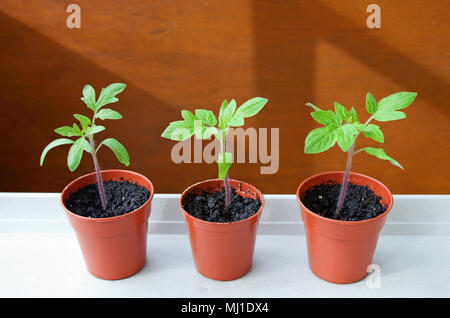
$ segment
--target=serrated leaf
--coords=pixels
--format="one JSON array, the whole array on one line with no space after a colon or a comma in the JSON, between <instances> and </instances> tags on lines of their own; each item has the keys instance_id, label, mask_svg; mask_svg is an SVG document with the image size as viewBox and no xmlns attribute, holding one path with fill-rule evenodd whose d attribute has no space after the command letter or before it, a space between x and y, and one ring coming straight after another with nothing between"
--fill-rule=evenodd
<instances>
[{"instance_id":1,"label":"serrated leaf","mask_svg":"<svg viewBox=\"0 0 450 318\"><path fill-rule=\"evenodd\" d=\"M213 112L208 110L200 109L196 109L195 112L195 117L202 121L206 124L210 126L214 126L217 124L217 120Z\"/></svg>"},{"instance_id":2,"label":"serrated leaf","mask_svg":"<svg viewBox=\"0 0 450 318\"><path fill-rule=\"evenodd\" d=\"M75 133L79 136L82 136L82 132L78 125L74 123L73 125L73 129Z\"/></svg>"},{"instance_id":3,"label":"serrated leaf","mask_svg":"<svg viewBox=\"0 0 450 318\"><path fill-rule=\"evenodd\" d=\"M378 106L376 101L374 97L368 92L366 96L366 110L367 110L369 114L375 114L377 110Z\"/></svg>"},{"instance_id":4,"label":"serrated leaf","mask_svg":"<svg viewBox=\"0 0 450 318\"><path fill-rule=\"evenodd\" d=\"M62 136L68 137L79 136L80 136L80 134L77 130L72 127L68 126L65 126L57 128L54 131L58 134Z\"/></svg>"},{"instance_id":5,"label":"serrated leaf","mask_svg":"<svg viewBox=\"0 0 450 318\"><path fill-rule=\"evenodd\" d=\"M406 118L406 114L404 112L398 111L382 111L378 110L374 115L374 119L382 122L398 120Z\"/></svg>"},{"instance_id":6,"label":"serrated leaf","mask_svg":"<svg viewBox=\"0 0 450 318\"><path fill-rule=\"evenodd\" d=\"M359 150L357 151L364 151L369 154L375 156L380 159L384 160L388 160L390 162L394 165L402 169L404 169L400 164L399 162L389 156L385 153L384 149L380 148L367 147Z\"/></svg>"},{"instance_id":7,"label":"serrated leaf","mask_svg":"<svg viewBox=\"0 0 450 318\"><path fill-rule=\"evenodd\" d=\"M370 124L367 126L358 123L357 127L366 137L374 140L381 143L384 143L384 136L382 132L379 127L379 126L372 124Z\"/></svg>"},{"instance_id":8,"label":"serrated leaf","mask_svg":"<svg viewBox=\"0 0 450 318\"><path fill-rule=\"evenodd\" d=\"M346 124L338 128L337 133L337 142L342 151L347 152L350 147L351 147L355 140L354 139L355 136L358 132L356 128L351 124Z\"/></svg>"},{"instance_id":9,"label":"serrated leaf","mask_svg":"<svg viewBox=\"0 0 450 318\"><path fill-rule=\"evenodd\" d=\"M181 113L183 119L188 122L192 122L197 119L193 113L187 110L182 110Z\"/></svg>"},{"instance_id":10,"label":"serrated leaf","mask_svg":"<svg viewBox=\"0 0 450 318\"><path fill-rule=\"evenodd\" d=\"M100 143L96 150L96 152L99 150L102 145L104 145L111 149L115 155L119 162L120 162L126 166L129 166L130 162L129 154L128 153L126 149L120 142L113 138L107 138Z\"/></svg>"},{"instance_id":11,"label":"serrated leaf","mask_svg":"<svg viewBox=\"0 0 450 318\"><path fill-rule=\"evenodd\" d=\"M218 133L218 129L214 127L205 127L204 131L203 132L202 139L208 139L213 135L217 135Z\"/></svg>"},{"instance_id":12,"label":"serrated leaf","mask_svg":"<svg viewBox=\"0 0 450 318\"><path fill-rule=\"evenodd\" d=\"M394 111L402 109L408 107L414 100L417 95L417 93L411 92L400 92L388 96L380 100L378 104L378 110L383 111L381 112L390 111Z\"/></svg>"},{"instance_id":13,"label":"serrated leaf","mask_svg":"<svg viewBox=\"0 0 450 318\"><path fill-rule=\"evenodd\" d=\"M413 101L417 95L417 93L407 92L399 92L386 97L379 101L378 105L378 109L374 116L375 120L384 122L398 120L406 118L406 114L398 110L408 107Z\"/></svg>"},{"instance_id":14,"label":"serrated leaf","mask_svg":"<svg viewBox=\"0 0 450 318\"><path fill-rule=\"evenodd\" d=\"M45 157L49 150L58 146L68 144L73 144L74 142L73 140L65 138L59 138L61 139L57 139L49 143L44 149L41 155L40 160L40 164L42 167Z\"/></svg>"},{"instance_id":15,"label":"serrated leaf","mask_svg":"<svg viewBox=\"0 0 450 318\"><path fill-rule=\"evenodd\" d=\"M239 116L235 114L232 119L228 122L228 126L235 127L239 127L243 126L245 122L244 117L240 116Z\"/></svg>"},{"instance_id":16,"label":"serrated leaf","mask_svg":"<svg viewBox=\"0 0 450 318\"><path fill-rule=\"evenodd\" d=\"M91 120L87 117L83 115L79 114L74 114L73 116L79 121L82 127L82 132L86 131L86 130L91 122Z\"/></svg>"},{"instance_id":17,"label":"serrated leaf","mask_svg":"<svg viewBox=\"0 0 450 318\"><path fill-rule=\"evenodd\" d=\"M95 126L91 126L86 132L87 135L92 135L100 132L106 129L104 128L106 127L99 125L93 125Z\"/></svg>"},{"instance_id":18,"label":"serrated leaf","mask_svg":"<svg viewBox=\"0 0 450 318\"><path fill-rule=\"evenodd\" d=\"M120 93L126 88L126 84L120 83L113 83L111 84L105 88L103 88L98 99L96 103L95 109L98 110L105 105L108 104L117 102L119 100L115 96Z\"/></svg>"},{"instance_id":19,"label":"serrated leaf","mask_svg":"<svg viewBox=\"0 0 450 318\"><path fill-rule=\"evenodd\" d=\"M322 127L313 130L309 133L305 140L304 152L308 154L318 153L326 151L330 148L336 143L337 139L337 129L331 129L328 127Z\"/></svg>"},{"instance_id":20,"label":"serrated leaf","mask_svg":"<svg viewBox=\"0 0 450 318\"><path fill-rule=\"evenodd\" d=\"M226 176L227 172L231 166L232 164L232 154L228 152L223 152L219 154L218 159L218 171L219 169L218 178L220 179L224 179Z\"/></svg>"},{"instance_id":21,"label":"serrated leaf","mask_svg":"<svg viewBox=\"0 0 450 318\"><path fill-rule=\"evenodd\" d=\"M237 109L236 114L237 115L246 118L251 117L257 114L265 105L268 101L268 99L259 97L256 97L249 100L244 103Z\"/></svg>"},{"instance_id":22,"label":"serrated leaf","mask_svg":"<svg viewBox=\"0 0 450 318\"><path fill-rule=\"evenodd\" d=\"M169 124L169 125L164 131L161 136L161 137L176 141L182 141L187 139L191 137L194 133L194 122L191 123L186 121L174 121Z\"/></svg>"},{"instance_id":23,"label":"serrated leaf","mask_svg":"<svg viewBox=\"0 0 450 318\"><path fill-rule=\"evenodd\" d=\"M110 119L111 120L117 120L123 118L121 114L118 112L108 108L104 109L102 109L97 113L96 118L98 118L102 120Z\"/></svg>"},{"instance_id":24,"label":"serrated leaf","mask_svg":"<svg viewBox=\"0 0 450 318\"><path fill-rule=\"evenodd\" d=\"M335 111L335 112L339 119L342 119L348 121L350 117L350 114L345 107L340 104L336 102L334 103Z\"/></svg>"},{"instance_id":25,"label":"serrated leaf","mask_svg":"<svg viewBox=\"0 0 450 318\"><path fill-rule=\"evenodd\" d=\"M85 141L84 137L81 137L75 141L69 150L67 160L67 164L70 171L72 172L77 169L80 163L83 153L84 148L83 147L83 140Z\"/></svg>"},{"instance_id":26,"label":"serrated leaf","mask_svg":"<svg viewBox=\"0 0 450 318\"><path fill-rule=\"evenodd\" d=\"M83 139L82 143L81 141L83 149L83 150L89 153L91 153L92 150L91 147L90 143L84 138Z\"/></svg>"},{"instance_id":27,"label":"serrated leaf","mask_svg":"<svg viewBox=\"0 0 450 318\"><path fill-rule=\"evenodd\" d=\"M235 113L237 105L235 100L233 99L232 99L229 104L225 99L220 109L219 116L219 126L220 128L224 128L228 126L230 121L231 121Z\"/></svg>"},{"instance_id":28,"label":"serrated leaf","mask_svg":"<svg viewBox=\"0 0 450 318\"><path fill-rule=\"evenodd\" d=\"M350 117L349 119L351 123L354 123L358 121L358 117L356 111L354 107L352 107L350 111Z\"/></svg>"},{"instance_id":29,"label":"serrated leaf","mask_svg":"<svg viewBox=\"0 0 450 318\"><path fill-rule=\"evenodd\" d=\"M83 87L83 89L82 94L83 92L83 96L81 99L87 106L89 108L94 111L95 111L96 100L96 96L94 88L91 85L87 84Z\"/></svg>"},{"instance_id":30,"label":"serrated leaf","mask_svg":"<svg viewBox=\"0 0 450 318\"><path fill-rule=\"evenodd\" d=\"M324 125L329 126L337 127L341 125L342 120L333 112L331 110L325 111L321 110L318 110L313 112L312 111L311 115L316 121Z\"/></svg>"}]
</instances>

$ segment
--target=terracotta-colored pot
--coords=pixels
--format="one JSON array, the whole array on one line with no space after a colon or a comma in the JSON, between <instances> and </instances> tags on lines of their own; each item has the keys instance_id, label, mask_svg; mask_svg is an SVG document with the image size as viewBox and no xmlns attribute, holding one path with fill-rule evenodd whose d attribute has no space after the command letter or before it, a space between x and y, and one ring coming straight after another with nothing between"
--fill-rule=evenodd
<instances>
[{"instance_id":1,"label":"terracotta-colored pot","mask_svg":"<svg viewBox=\"0 0 450 318\"><path fill-rule=\"evenodd\" d=\"M75 231L89 272L94 276L104 279L113 280L125 278L134 274L142 268L146 261L146 254L148 223L151 207L151 201L154 195L154 188L152 183L144 176L135 172L124 170L104 170L102 174L103 181L125 179L145 187L151 192L150 198L139 208L126 214L114 217L104 218L89 218L72 213L66 208L65 203L70 194L89 184L97 183L95 172L79 177L67 185L61 193L61 203L71 224Z\"/></svg>"},{"instance_id":2,"label":"terracotta-colored pot","mask_svg":"<svg viewBox=\"0 0 450 318\"><path fill-rule=\"evenodd\" d=\"M303 181L298 188L297 197L301 210L301 214L305 227L309 261L310 268L315 275L329 282L345 284L361 280L367 275L367 266L371 264L380 231L385 223L387 215L393 206L393 196L389 189L379 181L363 174L355 173L350 174L349 181L355 184L368 186L374 193L382 198L380 203L388 205L386 211L375 218L359 221L339 221L323 217L311 211L303 205L302 200L305 193L311 187L331 180L341 184L344 171L334 171L314 175Z\"/></svg>"},{"instance_id":3,"label":"terracotta-colored pot","mask_svg":"<svg viewBox=\"0 0 450 318\"><path fill-rule=\"evenodd\" d=\"M235 189L237 193L246 198L250 197L255 199L259 198L262 203L260 208L257 213L246 219L240 221L227 223L217 223L201 220L192 216L185 211L182 203L184 198L189 194L197 194L204 191L209 192L213 192L220 191L224 185L224 180L213 179L200 182L191 186L184 191L180 199L180 205L186 221L193 255L196 267L199 273L211 279L222 281L227 281L236 279L246 274L251 268L257 230L261 213L265 202L262 193L255 187L245 182L234 180L230 180L230 186Z\"/></svg>"}]
</instances>

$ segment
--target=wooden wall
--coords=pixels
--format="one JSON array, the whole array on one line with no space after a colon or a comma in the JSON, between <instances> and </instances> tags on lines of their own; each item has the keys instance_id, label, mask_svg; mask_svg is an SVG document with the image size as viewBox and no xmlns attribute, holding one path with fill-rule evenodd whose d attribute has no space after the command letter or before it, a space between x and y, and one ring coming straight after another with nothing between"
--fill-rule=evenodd
<instances>
[{"instance_id":1,"label":"wooden wall","mask_svg":"<svg viewBox=\"0 0 450 318\"><path fill-rule=\"evenodd\" d=\"M72 113L89 113L80 100L82 86L88 82L98 89L112 82L123 82L129 85L114 108L124 114L124 119L108 123L107 130L98 137L115 137L125 144L131 156L130 169L144 174L152 180L158 192L179 192L192 183L217 176L215 164L173 164L169 154L174 143L159 137L169 122L179 118L179 110L208 107L217 111L224 98L234 98L240 103L254 96L268 97L270 102L256 118L247 121L248 127L280 127L280 168L276 175L260 175L259 164L236 164L230 172L232 177L250 182L266 193L293 193L301 180L317 172L344 169L345 155L338 149L316 155L303 155L303 141L309 131L317 126L310 117L305 102L309 101L328 109L335 100L346 106L353 106L364 116L364 96L368 90L378 99L398 91L415 91L419 93L405 120L380 124L385 135L385 151L405 166L405 172L385 162L362 154L355 157L353 170L381 179L396 194L450 193L449 171L450 31L450 2L445 0L425 1L419 0L378 0L381 10L382 29L368 29L366 8L372 1L353 0L291 1L246 0L206 1L183 0L109 1L77 0L81 8L82 29L67 29L66 24L68 1L44 0L0 0L0 86L1 172L0 191L59 191L71 180L94 169L87 155L78 170L71 174L66 167L67 146L48 153L44 167L39 167L39 157L43 147L57 136L53 129L73 122ZM122 168L111 152L104 148L100 153L101 168ZM376 145L369 141L363 144Z\"/></svg>"}]
</instances>

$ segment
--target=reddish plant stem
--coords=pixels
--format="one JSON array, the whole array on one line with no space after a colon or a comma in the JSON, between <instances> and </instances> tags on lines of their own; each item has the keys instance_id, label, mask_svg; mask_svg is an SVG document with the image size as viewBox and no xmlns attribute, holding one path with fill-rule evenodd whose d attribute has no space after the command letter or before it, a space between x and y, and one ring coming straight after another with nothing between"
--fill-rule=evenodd
<instances>
[{"instance_id":1,"label":"reddish plant stem","mask_svg":"<svg viewBox=\"0 0 450 318\"><path fill-rule=\"evenodd\" d=\"M90 144L91 148L91 152L93 159L97 182L101 201L103 209L106 210L107 204L106 198L104 190L102 178L101 173L96 154L95 147L95 143L93 137L89 137Z\"/></svg>"},{"instance_id":2,"label":"reddish plant stem","mask_svg":"<svg viewBox=\"0 0 450 318\"><path fill-rule=\"evenodd\" d=\"M229 181L228 171L224 179L225 193L226 194L225 203L225 204L227 211L230 205L231 195L230 179Z\"/></svg>"},{"instance_id":3,"label":"reddish plant stem","mask_svg":"<svg viewBox=\"0 0 450 318\"><path fill-rule=\"evenodd\" d=\"M336 210L336 214L339 214L343 204L345 197L348 184L348 181L351 167L352 163L352 158L354 154L355 145L356 143L356 139L349 149L347 153L347 158L346 169L343 177L342 182L339 198Z\"/></svg>"},{"instance_id":4,"label":"reddish plant stem","mask_svg":"<svg viewBox=\"0 0 450 318\"><path fill-rule=\"evenodd\" d=\"M227 212L230 204L231 196L231 192L229 176L228 172L228 170L224 179L225 195L225 209ZM226 149L226 141L227 129L225 128L226 129L221 129L221 136L220 141L222 153L223 153L225 157Z\"/></svg>"}]
</instances>

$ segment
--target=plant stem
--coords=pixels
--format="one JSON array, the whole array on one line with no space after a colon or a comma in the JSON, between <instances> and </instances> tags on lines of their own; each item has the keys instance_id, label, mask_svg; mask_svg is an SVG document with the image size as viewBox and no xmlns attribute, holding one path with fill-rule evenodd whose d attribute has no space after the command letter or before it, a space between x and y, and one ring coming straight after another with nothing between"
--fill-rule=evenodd
<instances>
[{"instance_id":1,"label":"plant stem","mask_svg":"<svg viewBox=\"0 0 450 318\"><path fill-rule=\"evenodd\" d=\"M227 171L225 178L224 177L225 191L226 196L225 203L226 209L227 211L230 205L231 195L230 181L229 180L228 173Z\"/></svg>"},{"instance_id":2,"label":"plant stem","mask_svg":"<svg viewBox=\"0 0 450 318\"><path fill-rule=\"evenodd\" d=\"M359 150L355 152L355 150L356 140L360 133L360 131L354 138L353 144L352 145L347 152L347 157L346 168L342 181L340 193L336 211L337 216L340 212L345 198L346 192L348 185L348 181L352 163L352 159L355 154L361 151ZM367 126L374 117L373 114L364 124L364 126Z\"/></svg>"},{"instance_id":3,"label":"plant stem","mask_svg":"<svg viewBox=\"0 0 450 318\"><path fill-rule=\"evenodd\" d=\"M101 173L96 154L95 147L95 143L93 137L94 136L88 136L91 148L91 152L93 159L97 182L101 201L103 209L106 210L107 204L106 197L105 195Z\"/></svg>"},{"instance_id":4,"label":"plant stem","mask_svg":"<svg viewBox=\"0 0 450 318\"><path fill-rule=\"evenodd\" d=\"M352 163L352 159L354 152L356 141L356 137L355 140L351 147L349 149L347 153L347 158L346 169L343 178L340 193L336 211L336 214L339 214L342 207L343 203L346 193L348 182L351 167Z\"/></svg>"},{"instance_id":5,"label":"plant stem","mask_svg":"<svg viewBox=\"0 0 450 318\"><path fill-rule=\"evenodd\" d=\"M228 172L228 170L224 179L225 195L225 210L228 211L230 203L231 197L231 190L229 177ZM221 149L223 154L227 153L226 152L226 138L227 130L226 128L221 130Z\"/></svg>"}]
</instances>

